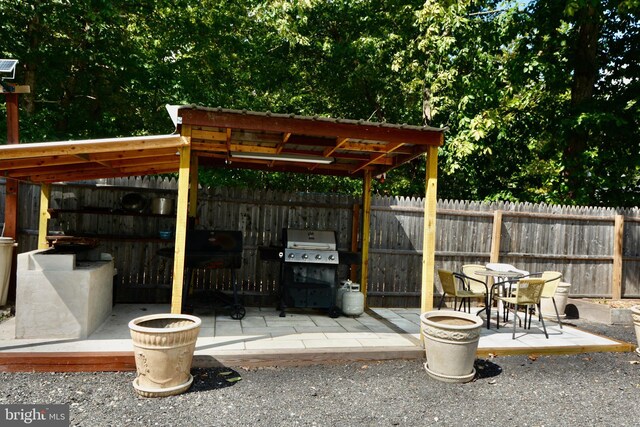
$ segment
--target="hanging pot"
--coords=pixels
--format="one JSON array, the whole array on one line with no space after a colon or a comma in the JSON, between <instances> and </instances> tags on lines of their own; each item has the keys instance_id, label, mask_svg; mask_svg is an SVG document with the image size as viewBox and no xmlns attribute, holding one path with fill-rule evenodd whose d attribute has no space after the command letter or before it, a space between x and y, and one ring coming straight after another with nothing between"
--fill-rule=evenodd
<instances>
[{"instance_id":1,"label":"hanging pot","mask_svg":"<svg viewBox=\"0 0 640 427\"><path fill-rule=\"evenodd\" d=\"M123 196L121 201L122 207L125 211L136 212L143 212L146 206L146 201L144 197L138 193L128 193Z\"/></svg>"},{"instance_id":2,"label":"hanging pot","mask_svg":"<svg viewBox=\"0 0 640 427\"><path fill-rule=\"evenodd\" d=\"M174 199L166 198L153 198L151 204L151 210L153 214L165 215L169 215L173 213L174 209Z\"/></svg>"}]
</instances>

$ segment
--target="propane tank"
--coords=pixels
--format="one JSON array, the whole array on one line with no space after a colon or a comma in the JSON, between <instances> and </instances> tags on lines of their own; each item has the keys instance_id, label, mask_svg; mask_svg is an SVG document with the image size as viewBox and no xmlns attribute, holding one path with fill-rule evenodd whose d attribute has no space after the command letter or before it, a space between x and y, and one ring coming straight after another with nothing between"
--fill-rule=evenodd
<instances>
[{"instance_id":1,"label":"propane tank","mask_svg":"<svg viewBox=\"0 0 640 427\"><path fill-rule=\"evenodd\" d=\"M336 293L336 299L335 306L341 309L342 306L343 296L346 292L348 292L350 287L352 283L351 280L341 281L341 285L338 289Z\"/></svg>"},{"instance_id":2,"label":"propane tank","mask_svg":"<svg viewBox=\"0 0 640 427\"><path fill-rule=\"evenodd\" d=\"M343 313L348 316L360 316L364 311L364 294L360 290L360 285L357 283L351 283L347 291L343 293L342 300L342 304L341 308Z\"/></svg>"}]
</instances>

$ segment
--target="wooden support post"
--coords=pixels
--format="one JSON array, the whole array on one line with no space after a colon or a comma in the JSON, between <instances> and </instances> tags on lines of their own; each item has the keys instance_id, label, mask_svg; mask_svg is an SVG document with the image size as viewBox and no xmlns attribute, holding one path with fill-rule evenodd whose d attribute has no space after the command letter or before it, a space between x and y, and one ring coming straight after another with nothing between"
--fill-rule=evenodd
<instances>
[{"instance_id":1,"label":"wooden support post","mask_svg":"<svg viewBox=\"0 0 640 427\"><path fill-rule=\"evenodd\" d=\"M45 249L49 247L48 243L46 239L48 227L48 219L50 219L50 215L48 211L51 187L50 184L41 184L40 189L40 209L39 216L38 239L38 249Z\"/></svg>"},{"instance_id":2,"label":"wooden support post","mask_svg":"<svg viewBox=\"0 0 640 427\"><path fill-rule=\"evenodd\" d=\"M195 220L197 216L198 185L198 157L194 155L191 159L190 171L189 184L190 189L189 198L189 218L195 225Z\"/></svg>"},{"instance_id":3,"label":"wooden support post","mask_svg":"<svg viewBox=\"0 0 640 427\"><path fill-rule=\"evenodd\" d=\"M18 181L7 177L6 182L5 211L4 222L4 237L9 237L17 240L17 219L18 205ZM18 97L17 93L4 92L6 103L7 139L7 144L19 144L19 118Z\"/></svg>"},{"instance_id":4,"label":"wooden support post","mask_svg":"<svg viewBox=\"0 0 640 427\"><path fill-rule=\"evenodd\" d=\"M191 153L190 144L180 148L180 163L178 187L178 195L176 217L176 227L172 290L171 307L171 313L176 314L181 313L182 309L184 274L184 264L186 241L186 234L188 211L190 167L191 162L190 159ZM188 135L190 135L190 129L187 129ZM183 127L183 136L185 131Z\"/></svg>"},{"instance_id":5,"label":"wooden support post","mask_svg":"<svg viewBox=\"0 0 640 427\"><path fill-rule=\"evenodd\" d=\"M491 245L490 262L493 263L499 263L501 240L502 218L502 211L496 210L494 213L494 217L493 224Z\"/></svg>"},{"instance_id":6,"label":"wooden support post","mask_svg":"<svg viewBox=\"0 0 640 427\"><path fill-rule=\"evenodd\" d=\"M19 144L19 118L18 97L18 93L9 93L5 92L6 105L7 133L7 144Z\"/></svg>"},{"instance_id":7,"label":"wooden support post","mask_svg":"<svg viewBox=\"0 0 640 427\"><path fill-rule=\"evenodd\" d=\"M360 229L360 207L358 203L354 203L352 210L352 222L351 245L351 252L358 252L358 237ZM357 282L357 265L351 265L350 278L351 282Z\"/></svg>"},{"instance_id":8,"label":"wooden support post","mask_svg":"<svg viewBox=\"0 0 640 427\"><path fill-rule=\"evenodd\" d=\"M433 306L436 238L436 217L437 195L437 166L438 146L429 146L426 159L426 177L424 207L423 246L421 289L421 313L432 310Z\"/></svg>"},{"instance_id":9,"label":"wooden support post","mask_svg":"<svg viewBox=\"0 0 640 427\"><path fill-rule=\"evenodd\" d=\"M615 215L614 230L613 255L612 280L612 299L617 300L621 299L623 295L622 290L623 262L624 219L624 215Z\"/></svg>"},{"instance_id":10,"label":"wooden support post","mask_svg":"<svg viewBox=\"0 0 640 427\"><path fill-rule=\"evenodd\" d=\"M19 185L17 180L9 178L6 178L5 185L6 190L5 197L5 206L4 229L4 237L10 237L17 241L17 221L18 191Z\"/></svg>"},{"instance_id":11,"label":"wooden support post","mask_svg":"<svg viewBox=\"0 0 640 427\"><path fill-rule=\"evenodd\" d=\"M372 175L370 170L365 170L363 181L363 203L362 239L361 237L362 245L361 276L361 290L365 298L365 308L368 307L367 300L368 276L369 253L370 233L371 196Z\"/></svg>"},{"instance_id":12,"label":"wooden support post","mask_svg":"<svg viewBox=\"0 0 640 427\"><path fill-rule=\"evenodd\" d=\"M18 181L7 177L5 187L5 202L4 225L3 236L13 238L17 243L18 239L18 221L19 187ZM6 102L7 138L7 144L19 144L19 121L18 92L3 92L5 96ZM16 291L17 257L17 252L15 249L12 254L11 269L9 280L7 294L8 301L15 300Z\"/></svg>"}]
</instances>

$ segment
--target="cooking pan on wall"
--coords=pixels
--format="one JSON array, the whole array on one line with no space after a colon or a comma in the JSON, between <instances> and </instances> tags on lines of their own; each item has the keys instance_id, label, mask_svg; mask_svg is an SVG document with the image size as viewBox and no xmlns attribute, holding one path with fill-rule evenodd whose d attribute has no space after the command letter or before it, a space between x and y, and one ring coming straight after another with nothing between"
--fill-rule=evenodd
<instances>
[{"instance_id":1,"label":"cooking pan on wall","mask_svg":"<svg viewBox=\"0 0 640 427\"><path fill-rule=\"evenodd\" d=\"M87 251L97 247L100 243L98 239L82 237L66 236L57 236L56 239L51 242L51 244L54 249L53 253L64 254L75 254Z\"/></svg>"},{"instance_id":2,"label":"cooking pan on wall","mask_svg":"<svg viewBox=\"0 0 640 427\"><path fill-rule=\"evenodd\" d=\"M140 194L138 193L128 193L123 196L121 201L122 207L125 211L134 212L141 212L145 210L147 200Z\"/></svg>"}]
</instances>

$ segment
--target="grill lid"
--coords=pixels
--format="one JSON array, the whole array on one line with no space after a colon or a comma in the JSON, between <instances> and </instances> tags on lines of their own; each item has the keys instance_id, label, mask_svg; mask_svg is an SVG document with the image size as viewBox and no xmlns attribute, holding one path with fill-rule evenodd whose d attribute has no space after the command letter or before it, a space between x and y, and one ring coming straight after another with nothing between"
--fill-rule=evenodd
<instances>
[{"instance_id":1,"label":"grill lid","mask_svg":"<svg viewBox=\"0 0 640 427\"><path fill-rule=\"evenodd\" d=\"M284 232L285 247L291 249L325 250L336 251L336 241L335 232L330 230L313 230L291 229L285 229Z\"/></svg>"},{"instance_id":2,"label":"grill lid","mask_svg":"<svg viewBox=\"0 0 640 427\"><path fill-rule=\"evenodd\" d=\"M335 232L328 230L316 230L284 229L283 236L285 248L283 256L286 263L339 264L339 259L336 242Z\"/></svg>"}]
</instances>

